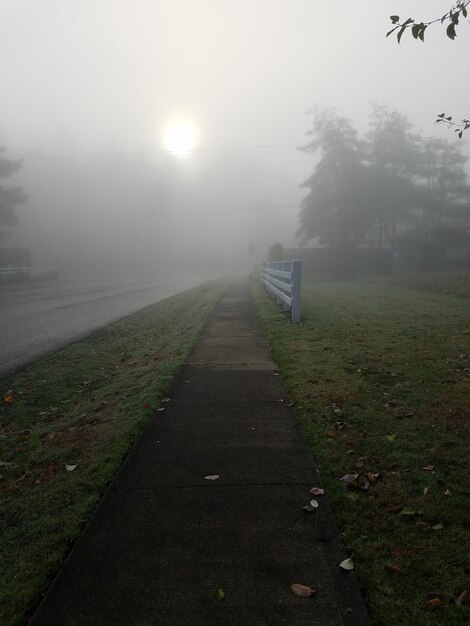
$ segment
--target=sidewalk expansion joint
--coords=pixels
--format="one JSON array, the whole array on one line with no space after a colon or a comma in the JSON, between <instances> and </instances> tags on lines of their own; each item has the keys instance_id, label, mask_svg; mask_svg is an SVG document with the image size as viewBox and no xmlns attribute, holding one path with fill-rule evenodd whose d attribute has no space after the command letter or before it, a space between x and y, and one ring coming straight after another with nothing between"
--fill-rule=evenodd
<instances>
[{"instance_id":1,"label":"sidewalk expansion joint","mask_svg":"<svg viewBox=\"0 0 470 626\"><path fill-rule=\"evenodd\" d=\"M211 482L211 484L193 484L171 485L161 485L149 487L128 486L124 487L111 485L110 488L116 491L128 492L133 491L137 492L141 491L145 492L187 489L210 489L237 488L260 487L267 488L271 487L275 488L280 487L310 487L315 480L313 476L311 481L263 482L237 483L219 483Z\"/></svg>"},{"instance_id":2,"label":"sidewalk expansion joint","mask_svg":"<svg viewBox=\"0 0 470 626\"><path fill-rule=\"evenodd\" d=\"M236 401L225 402L221 400L208 401L192 402L183 403L185 402L168 404L167 407L187 407L196 405L199 407L207 405L208 406L220 405L222 407L246 405L270 405L276 406L284 404L286 407L293 408L295 406L285 399L279 399L277 400Z\"/></svg>"}]
</instances>

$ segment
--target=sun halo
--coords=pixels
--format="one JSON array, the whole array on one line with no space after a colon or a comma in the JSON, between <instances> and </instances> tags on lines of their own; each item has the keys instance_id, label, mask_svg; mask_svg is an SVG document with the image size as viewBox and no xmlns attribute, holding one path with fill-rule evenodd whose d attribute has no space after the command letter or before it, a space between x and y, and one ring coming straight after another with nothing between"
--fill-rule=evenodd
<instances>
[{"instance_id":1,"label":"sun halo","mask_svg":"<svg viewBox=\"0 0 470 626\"><path fill-rule=\"evenodd\" d=\"M183 156L195 148L197 137L196 129L191 123L184 121L175 121L166 125L164 132L164 145L167 150L176 156Z\"/></svg>"}]
</instances>

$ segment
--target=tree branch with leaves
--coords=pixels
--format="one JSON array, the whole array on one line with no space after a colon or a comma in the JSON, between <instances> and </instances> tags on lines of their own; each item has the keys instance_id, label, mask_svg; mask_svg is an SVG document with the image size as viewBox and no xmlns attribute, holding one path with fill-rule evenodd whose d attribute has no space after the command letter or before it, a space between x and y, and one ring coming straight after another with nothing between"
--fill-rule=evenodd
<instances>
[{"instance_id":1,"label":"tree branch with leaves","mask_svg":"<svg viewBox=\"0 0 470 626\"><path fill-rule=\"evenodd\" d=\"M425 22L424 21L418 22L414 18L409 18L402 22L400 21L400 17L396 15L389 16L394 28L387 32L386 37L397 31L397 40L399 44L402 37L406 31L411 31L412 36L416 39L424 41L425 33L426 29L432 24L439 23L443 24L447 22L446 33L447 37L454 40L457 35L455 27L459 25L461 17L467 18L468 12L466 7L470 4L470 0L459 0L456 4L451 7L448 12L439 18Z\"/></svg>"},{"instance_id":2,"label":"tree branch with leaves","mask_svg":"<svg viewBox=\"0 0 470 626\"><path fill-rule=\"evenodd\" d=\"M396 32L397 41L400 43L402 37L406 31L410 31L414 39L424 41L425 34L426 30L429 26L440 22L442 24L447 23L446 32L447 37L454 41L457 35L456 28L460 23L461 18L467 18L468 14L467 8L470 3L470 0L459 0L442 17L425 22L424 21L418 22L414 18L409 18L401 23L399 15L393 15L389 17L394 27L385 35L387 37ZM436 123L447 123L448 127L453 127L459 138L462 138L463 132L470 129L470 120L465 118L458 122L454 122L452 116L447 116L445 112L437 116Z\"/></svg>"}]
</instances>

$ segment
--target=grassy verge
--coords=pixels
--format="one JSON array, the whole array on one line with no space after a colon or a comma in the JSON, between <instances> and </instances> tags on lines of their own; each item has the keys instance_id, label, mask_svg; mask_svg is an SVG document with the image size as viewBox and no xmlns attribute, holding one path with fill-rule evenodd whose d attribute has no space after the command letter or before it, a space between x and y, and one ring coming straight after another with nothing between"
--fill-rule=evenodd
<instances>
[{"instance_id":1,"label":"grassy verge","mask_svg":"<svg viewBox=\"0 0 470 626\"><path fill-rule=\"evenodd\" d=\"M455 270L453 271L429 272L419 272L399 274L390 278L386 279L390 284L407 287L414 289L421 289L438 293L462 296L466 297L470 296L470 270Z\"/></svg>"},{"instance_id":2,"label":"grassy verge","mask_svg":"<svg viewBox=\"0 0 470 626\"><path fill-rule=\"evenodd\" d=\"M0 576L0 625L7 626L23 624L63 561L133 442L153 414L174 373L187 356L222 290L222 286L213 282L152 306L107 328L0 382L1 397L0 416ZM68 472L66 465L77 468Z\"/></svg>"},{"instance_id":3,"label":"grassy verge","mask_svg":"<svg viewBox=\"0 0 470 626\"><path fill-rule=\"evenodd\" d=\"M470 600L458 607L454 602L469 585L470 564L469 543L469 506L470 326L470 300L371 283L311 285L303 291L303 322L298 328L291 325L259 287L255 291L260 318L286 385L300 417L347 544L353 554L357 573L376 624L451 625L470 622ZM349 474L355 479L349 485L339 479Z\"/></svg>"}]
</instances>

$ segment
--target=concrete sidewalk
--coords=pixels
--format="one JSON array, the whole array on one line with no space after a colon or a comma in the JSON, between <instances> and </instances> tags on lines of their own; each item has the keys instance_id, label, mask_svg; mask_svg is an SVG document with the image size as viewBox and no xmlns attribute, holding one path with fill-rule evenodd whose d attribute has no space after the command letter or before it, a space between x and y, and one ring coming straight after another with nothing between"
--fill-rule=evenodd
<instances>
[{"instance_id":1,"label":"concrete sidewalk","mask_svg":"<svg viewBox=\"0 0 470 626\"><path fill-rule=\"evenodd\" d=\"M337 564L345 557L336 525L324 496L318 498L320 506L314 513L305 513L302 507L309 503L309 489L320 481L299 425L285 393L256 318L255 307L247 283L232 283L214 311L188 362L174 380L165 410L157 413L128 458L31 622L37 626L257 625L369 625L369 619L353 573L341 571ZM290 590L292 582L314 587L317 593L311 598L296 597ZM223 600L216 598L217 588L225 591ZM216 480L204 479L209 475L220 475Z\"/></svg>"}]
</instances>

